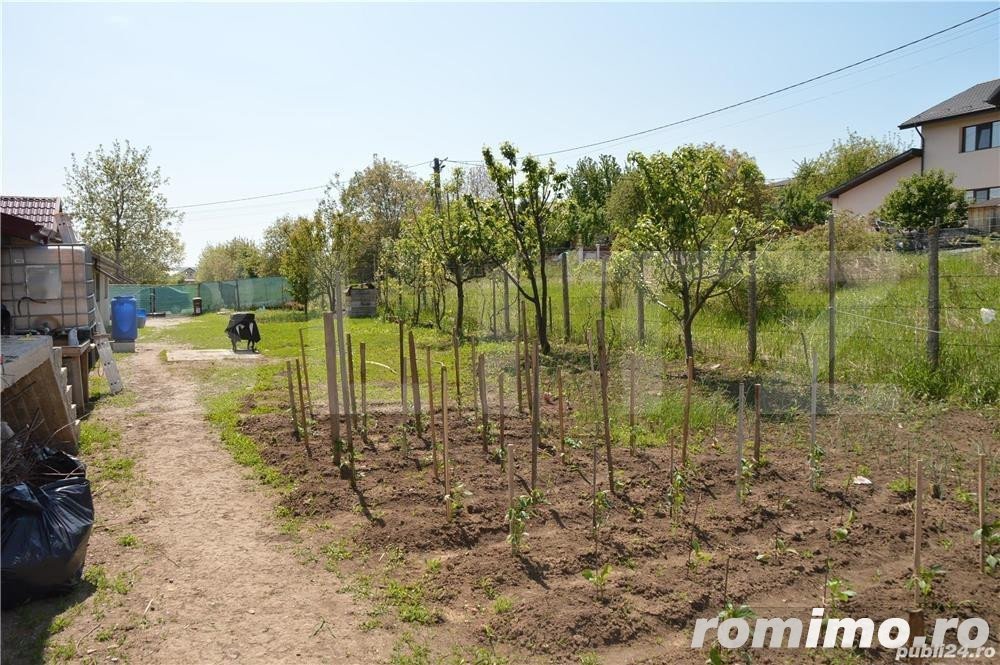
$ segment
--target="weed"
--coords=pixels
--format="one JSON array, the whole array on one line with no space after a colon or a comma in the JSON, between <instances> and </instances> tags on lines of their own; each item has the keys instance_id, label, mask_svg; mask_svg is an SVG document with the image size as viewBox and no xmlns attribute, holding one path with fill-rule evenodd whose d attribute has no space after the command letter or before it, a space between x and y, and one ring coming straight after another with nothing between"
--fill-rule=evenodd
<instances>
[{"instance_id":1,"label":"weed","mask_svg":"<svg viewBox=\"0 0 1000 665\"><path fill-rule=\"evenodd\" d=\"M492 606L494 612L499 615L509 612L513 607L513 602L510 598L501 595L494 600Z\"/></svg>"},{"instance_id":2,"label":"weed","mask_svg":"<svg viewBox=\"0 0 1000 665\"><path fill-rule=\"evenodd\" d=\"M131 480L134 476L134 472L135 460L127 457L117 457L100 464L99 476L102 480L113 481L122 481Z\"/></svg>"},{"instance_id":3,"label":"weed","mask_svg":"<svg viewBox=\"0 0 1000 665\"><path fill-rule=\"evenodd\" d=\"M460 512L464 506L466 499L472 495L471 491L467 490L463 483L457 483L452 488L450 492L444 496L444 500L450 503L452 512Z\"/></svg>"},{"instance_id":4,"label":"weed","mask_svg":"<svg viewBox=\"0 0 1000 665\"><path fill-rule=\"evenodd\" d=\"M134 535L130 534L125 534L118 538L117 542L120 546L128 548L134 547L138 545L138 539Z\"/></svg>"},{"instance_id":5,"label":"weed","mask_svg":"<svg viewBox=\"0 0 1000 665\"><path fill-rule=\"evenodd\" d=\"M442 563L440 559L436 558L430 558L425 563L425 572L429 575L435 575L439 573L442 567Z\"/></svg>"},{"instance_id":6,"label":"weed","mask_svg":"<svg viewBox=\"0 0 1000 665\"><path fill-rule=\"evenodd\" d=\"M395 580L390 580L386 589L386 601L395 608L401 620L408 623L417 623L427 625L438 622L438 616L436 612L428 608L425 604L426 591L420 583L405 584Z\"/></svg>"},{"instance_id":7,"label":"weed","mask_svg":"<svg viewBox=\"0 0 1000 665\"><path fill-rule=\"evenodd\" d=\"M967 491L960 487L956 487L954 493L956 500L965 505L971 510L975 510L977 507L977 493Z\"/></svg>"},{"instance_id":8,"label":"weed","mask_svg":"<svg viewBox=\"0 0 1000 665\"><path fill-rule=\"evenodd\" d=\"M601 665L601 662L597 654L592 652L580 654L579 653L578 658L580 665Z\"/></svg>"},{"instance_id":9,"label":"weed","mask_svg":"<svg viewBox=\"0 0 1000 665\"><path fill-rule=\"evenodd\" d=\"M483 577L478 580L476 584L479 589L483 591L487 598L491 600L495 599L499 593L496 587L495 582L491 577Z\"/></svg>"},{"instance_id":10,"label":"weed","mask_svg":"<svg viewBox=\"0 0 1000 665\"><path fill-rule=\"evenodd\" d=\"M431 661L430 656L430 649L426 646L418 643L411 634L405 633L397 642L393 647L393 651L390 658L390 665L430 665Z\"/></svg>"},{"instance_id":11,"label":"weed","mask_svg":"<svg viewBox=\"0 0 1000 665\"><path fill-rule=\"evenodd\" d=\"M324 566L329 572L336 572L339 568L339 563L353 558L354 554L353 550L349 547L346 538L341 538L322 547L320 551L326 560Z\"/></svg>"},{"instance_id":12,"label":"weed","mask_svg":"<svg viewBox=\"0 0 1000 665\"><path fill-rule=\"evenodd\" d=\"M77 657L77 650L74 642L71 640L64 643L55 643L49 644L47 648L51 656L51 660L57 662L70 661Z\"/></svg>"},{"instance_id":13,"label":"weed","mask_svg":"<svg viewBox=\"0 0 1000 665\"><path fill-rule=\"evenodd\" d=\"M684 506L686 497L685 490L687 486L684 474L682 468L676 468L672 474L670 486L668 491L670 502L672 515L679 516Z\"/></svg>"},{"instance_id":14,"label":"weed","mask_svg":"<svg viewBox=\"0 0 1000 665\"><path fill-rule=\"evenodd\" d=\"M903 477L892 481L887 484L888 489L904 498L909 498L915 495L915 489L912 482L909 477Z\"/></svg>"},{"instance_id":15,"label":"weed","mask_svg":"<svg viewBox=\"0 0 1000 665\"><path fill-rule=\"evenodd\" d=\"M700 565L709 561L713 558L710 552L703 551L701 542L696 538L692 538L691 543L691 547L687 564L690 568L696 568Z\"/></svg>"}]
</instances>

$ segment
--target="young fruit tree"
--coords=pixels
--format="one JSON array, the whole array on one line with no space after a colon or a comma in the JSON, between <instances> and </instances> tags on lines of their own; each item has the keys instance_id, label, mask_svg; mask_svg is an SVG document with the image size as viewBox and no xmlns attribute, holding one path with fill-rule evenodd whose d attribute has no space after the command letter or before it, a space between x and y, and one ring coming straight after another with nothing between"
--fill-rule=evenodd
<instances>
[{"instance_id":1,"label":"young fruit tree","mask_svg":"<svg viewBox=\"0 0 1000 665\"><path fill-rule=\"evenodd\" d=\"M309 301L318 294L319 287L317 265L324 246L324 232L322 224L319 220L306 217L298 217L288 229L287 248L281 259L280 266L281 275L287 279L289 293L295 301L303 306L305 318L308 319Z\"/></svg>"},{"instance_id":2,"label":"young fruit tree","mask_svg":"<svg viewBox=\"0 0 1000 665\"><path fill-rule=\"evenodd\" d=\"M533 306L536 329L541 352L547 355L551 352L547 328L549 295L546 268L551 233L558 216L558 203L564 198L568 175L557 171L553 160L545 165L530 155L518 161L518 150L508 142L500 146L498 158L489 148L484 148L483 155L488 175L496 187L496 198L485 200L465 196L475 223L477 245L488 259L503 270L525 300ZM512 254L518 269L511 270L505 259Z\"/></svg>"},{"instance_id":3,"label":"young fruit tree","mask_svg":"<svg viewBox=\"0 0 1000 665\"><path fill-rule=\"evenodd\" d=\"M938 241L939 227L956 225L965 219L967 210L964 192L953 185L954 175L947 175L941 170L931 170L921 174L915 174L900 181L895 189L887 196L878 212L881 218L904 229L926 231L928 239L928 325L927 352L930 365L936 369L939 357Z\"/></svg>"},{"instance_id":4,"label":"young fruit tree","mask_svg":"<svg viewBox=\"0 0 1000 665\"><path fill-rule=\"evenodd\" d=\"M461 198L460 193L467 190L466 177L464 170L455 169L451 180L444 188L444 198L439 207L435 204L429 204L408 224L404 224L401 237L418 249L421 258L441 281L454 286L456 302L453 334L460 340L464 335L465 303L465 287L469 279L487 265L488 261L476 240L476 230L469 208ZM441 287L440 294L442 313L445 289Z\"/></svg>"},{"instance_id":5,"label":"young fruit tree","mask_svg":"<svg viewBox=\"0 0 1000 665\"><path fill-rule=\"evenodd\" d=\"M139 283L155 283L165 279L171 267L183 259L183 247L176 225L181 219L181 214L169 208L162 187L169 182L150 162L150 149L137 150L127 141L123 144L116 141L107 149L102 145L79 161L73 154L71 165L66 171L67 207L80 224L82 238L97 251L110 254L129 280Z\"/></svg>"},{"instance_id":6,"label":"young fruit tree","mask_svg":"<svg viewBox=\"0 0 1000 665\"><path fill-rule=\"evenodd\" d=\"M620 228L617 238L623 248L656 254L652 282L648 287L656 302L672 314L681 325L687 357L694 356L693 322L708 301L726 293L737 285L745 252L776 229L779 223L768 212L768 192L762 172L749 156L712 145L680 147L671 154L659 153L648 156L636 152L628 157L635 175L634 218L631 225Z\"/></svg>"}]
</instances>

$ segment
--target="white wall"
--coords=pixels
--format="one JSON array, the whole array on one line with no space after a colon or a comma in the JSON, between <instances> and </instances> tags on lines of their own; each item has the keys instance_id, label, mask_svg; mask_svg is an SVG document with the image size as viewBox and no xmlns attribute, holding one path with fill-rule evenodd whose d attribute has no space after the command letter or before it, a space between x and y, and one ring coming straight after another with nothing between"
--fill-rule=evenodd
<instances>
[{"instance_id":1,"label":"white wall","mask_svg":"<svg viewBox=\"0 0 1000 665\"><path fill-rule=\"evenodd\" d=\"M964 190L1000 186L1000 147L969 152L960 152L963 139L962 134L963 127L1000 120L1000 111L987 113L981 113L953 119L933 122L922 127L924 138L924 170L939 169L956 175L955 186Z\"/></svg>"},{"instance_id":2,"label":"white wall","mask_svg":"<svg viewBox=\"0 0 1000 665\"><path fill-rule=\"evenodd\" d=\"M900 180L920 172L920 157L914 157L890 170L849 190L832 200L833 209L837 212L848 212L861 216L867 215L879 207L885 198L896 186Z\"/></svg>"}]
</instances>

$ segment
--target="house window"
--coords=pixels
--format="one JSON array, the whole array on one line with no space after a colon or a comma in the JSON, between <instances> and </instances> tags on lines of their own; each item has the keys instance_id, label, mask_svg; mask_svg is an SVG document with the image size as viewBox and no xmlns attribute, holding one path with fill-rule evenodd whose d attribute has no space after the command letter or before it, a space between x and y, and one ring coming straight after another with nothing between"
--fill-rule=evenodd
<instances>
[{"instance_id":1,"label":"house window","mask_svg":"<svg viewBox=\"0 0 1000 665\"><path fill-rule=\"evenodd\" d=\"M971 126L963 128L962 137L962 152L969 152L993 148L1000 147L1000 121L993 121L995 122Z\"/></svg>"},{"instance_id":2,"label":"house window","mask_svg":"<svg viewBox=\"0 0 1000 665\"><path fill-rule=\"evenodd\" d=\"M966 201L970 203L979 203L991 200L1000 200L1000 187L993 187L989 188L983 188L966 190L965 195Z\"/></svg>"}]
</instances>

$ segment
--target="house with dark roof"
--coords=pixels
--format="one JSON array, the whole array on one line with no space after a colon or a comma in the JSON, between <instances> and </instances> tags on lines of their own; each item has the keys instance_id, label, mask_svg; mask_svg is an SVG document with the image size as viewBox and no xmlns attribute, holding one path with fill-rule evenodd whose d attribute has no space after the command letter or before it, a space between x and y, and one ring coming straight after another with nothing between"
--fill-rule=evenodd
<instances>
[{"instance_id":1,"label":"house with dark roof","mask_svg":"<svg viewBox=\"0 0 1000 665\"><path fill-rule=\"evenodd\" d=\"M825 193L822 198L831 202L834 210L866 215L876 210L901 179L933 169L939 169L955 175L955 185L965 191L969 206L969 226L984 232L1000 232L1000 78L975 85L923 111L900 124L899 129L915 129L920 139L920 147L908 150Z\"/></svg>"}]
</instances>

